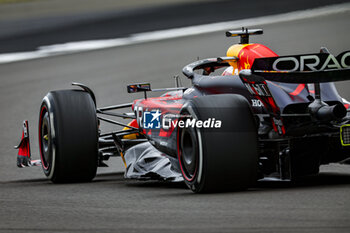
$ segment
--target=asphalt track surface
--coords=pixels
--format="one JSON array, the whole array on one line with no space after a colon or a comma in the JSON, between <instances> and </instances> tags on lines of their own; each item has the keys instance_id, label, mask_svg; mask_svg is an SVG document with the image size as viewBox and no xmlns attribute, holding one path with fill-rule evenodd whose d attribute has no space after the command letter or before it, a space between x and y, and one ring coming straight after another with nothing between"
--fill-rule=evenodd
<instances>
[{"instance_id":1,"label":"asphalt track surface","mask_svg":"<svg viewBox=\"0 0 350 233\"><path fill-rule=\"evenodd\" d=\"M307 1L303 0L295 0L291 1L287 0L240 0L230 1L226 0L204 1L181 1L177 3L170 1L158 5L148 6L148 3L139 3L140 7L133 6L134 0L123 4L129 5L130 9L125 9L121 6L117 7L112 4L110 10L86 12L82 8L80 12L75 12L73 15L68 13L80 5L90 5L81 2L81 1L72 1L72 9L66 9L66 14L62 14L55 15L53 11L52 16L43 15L34 17L29 17L23 20L5 20L7 15L10 18L17 14L12 8L0 8L0 16L4 15L0 21L0 53L31 51L42 45L47 45L84 40L89 40L124 37L134 33L182 27L224 21L255 17L287 12L308 9L333 4L346 2L349 0L311 0ZM39 11L50 11L47 8L50 2L41 6L40 1L37 3ZM25 15L26 8L19 6L18 11ZM55 2L53 2L51 8L55 8ZM33 8L28 8L29 13L32 9ZM36 2L30 3L35 6ZM158 2L154 0L150 2Z\"/></svg>"},{"instance_id":2,"label":"asphalt track surface","mask_svg":"<svg viewBox=\"0 0 350 233\"><path fill-rule=\"evenodd\" d=\"M225 55L226 48L236 39L227 39L222 32L141 44L109 49L0 65L0 118L0 231L5 232L17 231L22 232L47 231L64 232L194 232L350 232L350 167L345 165L331 165L323 167L320 175L309 177L295 183L269 182L259 183L248 191L202 195L195 195L182 184L170 184L151 182L128 181L123 178L123 166L119 159L110 160L110 168L100 168L97 177L92 183L66 184L55 185L45 179L40 167L16 169L16 151L11 148L17 144L21 133L21 124L23 119L29 119L32 131L32 150L34 158L38 158L37 145L37 122L39 107L43 97L49 90L67 88L72 81L85 83L95 91L99 106L128 102L142 95L127 95L125 86L130 83L140 81L150 81L155 88L173 86L173 75L179 74L183 66L198 58L213 57ZM321 46L327 46L334 55L349 49L350 34L348 28L350 13L346 13L284 23L276 23L263 26L265 34L253 39L268 46L281 55L317 52ZM343 82L337 85L341 94L350 100L350 82Z\"/></svg>"}]
</instances>

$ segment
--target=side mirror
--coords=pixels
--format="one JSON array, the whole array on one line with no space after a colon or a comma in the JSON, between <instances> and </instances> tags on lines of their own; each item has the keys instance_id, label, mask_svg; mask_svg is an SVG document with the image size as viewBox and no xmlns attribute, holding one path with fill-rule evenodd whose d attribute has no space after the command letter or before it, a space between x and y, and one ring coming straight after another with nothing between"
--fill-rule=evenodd
<instances>
[{"instance_id":1,"label":"side mirror","mask_svg":"<svg viewBox=\"0 0 350 233\"><path fill-rule=\"evenodd\" d=\"M127 92L130 93L142 92L151 91L151 87L150 83L139 83L137 84L131 84L127 86Z\"/></svg>"}]
</instances>

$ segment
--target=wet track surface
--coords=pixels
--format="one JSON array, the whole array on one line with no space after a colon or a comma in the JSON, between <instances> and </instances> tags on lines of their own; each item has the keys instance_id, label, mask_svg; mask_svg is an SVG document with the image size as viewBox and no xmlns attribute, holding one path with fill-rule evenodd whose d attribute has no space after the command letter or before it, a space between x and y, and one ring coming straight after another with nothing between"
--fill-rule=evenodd
<instances>
[{"instance_id":1,"label":"wet track surface","mask_svg":"<svg viewBox=\"0 0 350 233\"><path fill-rule=\"evenodd\" d=\"M125 85L138 81L150 81L155 88L172 86L174 82L172 76L180 73L183 66L198 58L222 56L234 39L225 38L223 32L142 44L110 49L0 65L0 105L1 109L0 160L0 231L6 232L19 231L59 231L106 232L110 231L125 232L182 232L186 231L197 232L350 232L350 166L340 165L330 165L322 168L322 172L319 176L309 177L294 184L278 182L259 183L249 191L217 194L194 195L182 184L169 184L153 182L126 181L123 177L122 163L119 159L111 160L109 168L100 169L97 177L92 183L55 185L46 180L40 168L29 168L18 170L15 164L16 152L11 147L19 142L22 119L28 119L32 130L32 147L33 157L37 158L37 122L39 106L42 98L51 89L69 88L69 83L73 81L84 83L91 87L95 92L99 106L127 102L142 95L127 95ZM350 35L347 29L350 16L350 12L346 13L284 23L277 23L263 26L265 35L252 39L270 47L280 55L317 52L321 46L327 46L334 55L349 48ZM350 100L350 82L344 82L337 85L342 96ZM183 78L183 83L189 83Z\"/></svg>"}]
</instances>

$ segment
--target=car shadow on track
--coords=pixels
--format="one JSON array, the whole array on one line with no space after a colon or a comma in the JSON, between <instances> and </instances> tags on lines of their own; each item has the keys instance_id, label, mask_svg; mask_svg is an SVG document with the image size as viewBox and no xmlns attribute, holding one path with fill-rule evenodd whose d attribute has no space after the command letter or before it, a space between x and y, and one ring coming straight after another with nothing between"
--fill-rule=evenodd
<instances>
[{"instance_id":1,"label":"car shadow on track","mask_svg":"<svg viewBox=\"0 0 350 233\"><path fill-rule=\"evenodd\" d=\"M306 187L316 187L339 186L350 185L350 174L346 174L336 173L326 172L328 173L322 173L318 175L309 176L300 178L292 182L270 181L259 181L250 189L247 191L263 191L283 189L294 189ZM96 180L93 182L118 181L123 181L125 186L132 188L148 188L152 189L156 188L167 189L187 189L186 185L182 182L168 182L164 181L144 180L139 180L125 179L122 173L110 173L98 175Z\"/></svg>"},{"instance_id":2,"label":"car shadow on track","mask_svg":"<svg viewBox=\"0 0 350 233\"><path fill-rule=\"evenodd\" d=\"M20 180L8 181L1 181L0 184L4 184L13 183L13 184L18 183L43 183L48 182L48 179L44 178L40 178L36 179L24 179Z\"/></svg>"},{"instance_id":3,"label":"car shadow on track","mask_svg":"<svg viewBox=\"0 0 350 233\"><path fill-rule=\"evenodd\" d=\"M330 187L339 186L350 185L350 174L346 174L326 172L318 175L304 177L296 180L292 182L270 181L260 181L256 183L253 187L246 191L238 191L240 192L261 191L265 191L296 189L300 188L323 187ZM124 172L118 172L116 173L110 173L98 174L94 180L89 185L117 182L121 185L132 188L146 188L152 189L156 188L163 189L179 189L188 190L184 182L168 182L164 181L144 180L138 180L124 179ZM38 179L30 179L11 181L0 182L0 184L28 184L49 185L53 185L48 179L44 178Z\"/></svg>"},{"instance_id":4,"label":"car shadow on track","mask_svg":"<svg viewBox=\"0 0 350 233\"><path fill-rule=\"evenodd\" d=\"M327 172L325 173L321 173L317 175L302 177L290 182L272 181L263 181L257 182L256 188L266 189L281 189L285 188L285 189L305 187L316 187L339 186L346 185L350 184L350 174L344 174Z\"/></svg>"},{"instance_id":5,"label":"car shadow on track","mask_svg":"<svg viewBox=\"0 0 350 233\"><path fill-rule=\"evenodd\" d=\"M175 189L187 189L187 187L184 182L176 182L158 181L150 181L152 180L147 181L139 180L140 181L134 180L128 180L127 179L126 184L128 187L133 187L138 188L136 187L145 188L157 188L170 189L168 188Z\"/></svg>"},{"instance_id":6,"label":"car shadow on track","mask_svg":"<svg viewBox=\"0 0 350 233\"><path fill-rule=\"evenodd\" d=\"M107 173L97 174L95 178L92 182L95 183L111 182L112 181L114 182L123 181L125 180L124 176L124 172L111 172Z\"/></svg>"}]
</instances>

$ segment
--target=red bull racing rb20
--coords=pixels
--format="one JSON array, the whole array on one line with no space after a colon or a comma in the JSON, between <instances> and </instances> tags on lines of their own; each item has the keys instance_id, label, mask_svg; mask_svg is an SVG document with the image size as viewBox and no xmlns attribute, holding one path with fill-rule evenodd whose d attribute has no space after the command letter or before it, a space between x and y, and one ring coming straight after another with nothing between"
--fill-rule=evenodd
<instances>
[{"instance_id":1,"label":"red bull racing rb20","mask_svg":"<svg viewBox=\"0 0 350 233\"><path fill-rule=\"evenodd\" d=\"M144 92L144 98L134 100L133 102L104 107L97 107L94 92L83 84L73 83L76 89L52 91L45 96L40 107L38 128L40 160L31 160L28 122L24 121L22 139L18 147L17 166L22 167L40 165L48 178L54 183L91 181L96 175L97 167L106 165L105 161L113 157L121 157L126 169L125 178L144 180L157 180L173 182L184 182L194 192L199 193L246 189L253 186L259 180L291 181L296 178L319 173L320 165L332 163L348 163L350 159L350 124L349 103L338 94L333 82L350 80L350 50L334 56L323 46L318 53L286 56L280 56L264 45L250 42L248 37L264 33L261 29L243 29L225 32L227 37L240 37L240 43L235 44L228 49L226 56L199 60L184 67L182 72L193 84L189 87L182 87L177 76L175 88L153 89L148 82L127 85L128 93ZM119 126L120 130L103 132L100 126L101 122ZM147 97L147 92L164 92L158 97Z\"/></svg>"}]
</instances>

